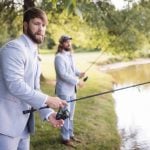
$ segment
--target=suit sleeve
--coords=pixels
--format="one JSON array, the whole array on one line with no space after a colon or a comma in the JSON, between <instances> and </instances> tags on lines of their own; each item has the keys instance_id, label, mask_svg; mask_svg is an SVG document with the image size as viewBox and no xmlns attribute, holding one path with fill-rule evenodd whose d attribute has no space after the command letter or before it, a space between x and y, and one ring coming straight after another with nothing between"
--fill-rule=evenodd
<instances>
[{"instance_id":1,"label":"suit sleeve","mask_svg":"<svg viewBox=\"0 0 150 150\"><path fill-rule=\"evenodd\" d=\"M74 67L75 71L75 75L79 77L81 73L77 68L75 64L74 58L72 57Z\"/></svg>"},{"instance_id":2,"label":"suit sleeve","mask_svg":"<svg viewBox=\"0 0 150 150\"><path fill-rule=\"evenodd\" d=\"M75 66L75 72L76 76L78 76L79 78L80 74L80 72Z\"/></svg>"},{"instance_id":3,"label":"suit sleeve","mask_svg":"<svg viewBox=\"0 0 150 150\"><path fill-rule=\"evenodd\" d=\"M59 77L60 78L69 84L76 85L78 81L78 78L69 74L67 71L65 64L65 60L60 56L58 54L55 58L55 69L56 73Z\"/></svg>"},{"instance_id":4,"label":"suit sleeve","mask_svg":"<svg viewBox=\"0 0 150 150\"><path fill-rule=\"evenodd\" d=\"M5 85L10 93L17 98L29 104L33 107L37 109L42 106L45 101L47 95L39 91L37 91L33 88L31 87L25 82L24 75L25 74L24 69L26 61L25 56L22 50L14 43L10 44L12 45L7 45L6 47L2 49L0 57L0 59L2 67L2 72L3 78L5 82Z\"/></svg>"}]
</instances>

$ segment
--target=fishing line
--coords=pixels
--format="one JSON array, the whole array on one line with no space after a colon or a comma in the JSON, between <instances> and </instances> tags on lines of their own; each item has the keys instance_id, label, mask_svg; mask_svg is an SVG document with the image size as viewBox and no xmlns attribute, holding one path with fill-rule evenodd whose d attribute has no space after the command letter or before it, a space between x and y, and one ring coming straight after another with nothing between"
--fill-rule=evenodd
<instances>
[{"instance_id":1,"label":"fishing line","mask_svg":"<svg viewBox=\"0 0 150 150\"><path fill-rule=\"evenodd\" d=\"M93 63L90 64L84 72L86 73L87 72L92 68L95 63L96 65L96 63L105 51L104 49L103 52L102 50L99 56L98 54L98 56ZM83 80L84 82L87 81L88 77L87 75Z\"/></svg>"}]
</instances>

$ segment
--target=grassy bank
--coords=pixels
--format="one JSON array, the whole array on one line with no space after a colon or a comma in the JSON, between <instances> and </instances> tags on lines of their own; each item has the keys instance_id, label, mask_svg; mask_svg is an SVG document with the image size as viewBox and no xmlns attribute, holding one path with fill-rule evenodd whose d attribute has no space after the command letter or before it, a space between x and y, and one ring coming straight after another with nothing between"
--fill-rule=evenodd
<instances>
[{"instance_id":1,"label":"grassy bank","mask_svg":"<svg viewBox=\"0 0 150 150\"><path fill-rule=\"evenodd\" d=\"M116 117L114 109L114 102L111 96L111 94L95 97L84 100L78 101L76 104L76 109L74 122L75 130L75 134L78 138L82 140L83 143L77 144L77 149L80 150L119 150L119 144L120 142L118 133L116 127ZM31 137L31 150L38 150L42 149L49 150L65 150L67 149L64 145L60 144L60 140L59 129L52 128L48 123L44 122L44 123L40 120L38 115L36 113L36 134ZM89 78L85 85L82 89L79 89L77 94L78 98L81 97L105 91L111 89L113 80L110 76L104 73L98 71L98 67L94 66L87 72ZM53 54L49 55L42 55L42 60L41 65L43 74L48 80L42 83L42 90L49 94L54 95L54 87L55 81L54 83L55 77L54 68L53 64L54 56ZM75 58L77 65L79 69L84 71L97 56L97 53L81 53L79 54L75 54Z\"/></svg>"}]
</instances>

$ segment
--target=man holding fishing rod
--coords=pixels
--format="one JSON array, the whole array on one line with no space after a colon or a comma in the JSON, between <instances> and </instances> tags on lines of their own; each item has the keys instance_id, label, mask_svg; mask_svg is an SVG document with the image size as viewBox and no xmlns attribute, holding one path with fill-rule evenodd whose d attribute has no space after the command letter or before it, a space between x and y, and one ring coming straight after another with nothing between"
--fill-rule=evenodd
<instances>
[{"instance_id":1,"label":"man holding fishing rod","mask_svg":"<svg viewBox=\"0 0 150 150\"><path fill-rule=\"evenodd\" d=\"M64 122L62 119L58 120L56 118L56 114L52 108L57 108L66 106L68 104L64 101L57 97L52 97L47 95L43 93L39 90L40 86L39 80L40 78L40 72L38 58L38 49L37 45L43 42L44 39L47 22L48 21L45 12L40 9L36 8L31 8L24 13L23 24L23 34L18 38L9 42L3 46L0 50L0 150L29 150L29 144L30 138L29 134L34 132L34 122L33 113L23 114L23 110L29 109L30 110L32 106L36 109L46 106L51 107L39 111L40 115L43 120L46 120L55 127L61 127Z\"/></svg>"},{"instance_id":2,"label":"man holding fishing rod","mask_svg":"<svg viewBox=\"0 0 150 150\"><path fill-rule=\"evenodd\" d=\"M69 101L73 99L76 99L76 96L77 86L82 87L84 84L84 80L78 80L82 78L86 75L85 74L84 72L79 72L75 65L75 63L73 59L72 52L71 42L72 38L66 35L62 35L59 40L59 43L55 58L55 62L56 80L56 94L58 97L67 101ZM68 118L64 120L64 124L61 128L61 132L62 144L66 144L65 145L74 147L72 141L80 142L76 137L75 139L73 128L73 123L75 107L75 102L71 102L73 103L68 103L68 106L65 108L63 109L68 109L68 110L70 114L69 118Z\"/></svg>"}]
</instances>

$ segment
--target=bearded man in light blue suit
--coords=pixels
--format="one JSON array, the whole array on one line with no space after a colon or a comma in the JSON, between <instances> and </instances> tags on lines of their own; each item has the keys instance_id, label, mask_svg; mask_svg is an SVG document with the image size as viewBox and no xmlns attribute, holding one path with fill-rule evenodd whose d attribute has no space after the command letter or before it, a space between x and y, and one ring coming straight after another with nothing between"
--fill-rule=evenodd
<instances>
[{"instance_id":1,"label":"bearded man in light blue suit","mask_svg":"<svg viewBox=\"0 0 150 150\"><path fill-rule=\"evenodd\" d=\"M31 8L24 13L23 29L24 33L17 39L11 41L4 45L0 50L0 150L29 150L29 141L30 137L29 134L34 132L34 121L33 114L23 114L23 110L34 108L39 109L40 107L48 105L50 108L39 110L40 115L43 120L46 120L55 127L59 127L63 125L64 121L62 120L56 120L56 114L52 108L56 108L63 107L67 105L67 103L57 97L52 97L45 94L40 91L40 85L39 81L40 77L40 71L38 58L37 45L43 42L47 23L47 17L44 11L40 9L36 8Z\"/></svg>"},{"instance_id":2,"label":"bearded man in light blue suit","mask_svg":"<svg viewBox=\"0 0 150 150\"><path fill-rule=\"evenodd\" d=\"M79 72L75 65L72 54L71 41L72 38L68 36L64 35L60 37L59 42L57 53L55 57L55 62L56 80L56 95L62 99L69 101L75 99L76 99L76 87L78 84L81 88L84 84L82 80L79 80L79 78L83 78L85 74L84 72ZM76 146L71 142L74 141L80 142L74 135L73 123L75 107L75 102L70 102L72 103L68 103L67 109L68 109L70 113L70 117L66 119L64 124L62 128L61 126L61 130L62 144L73 147Z\"/></svg>"}]
</instances>

